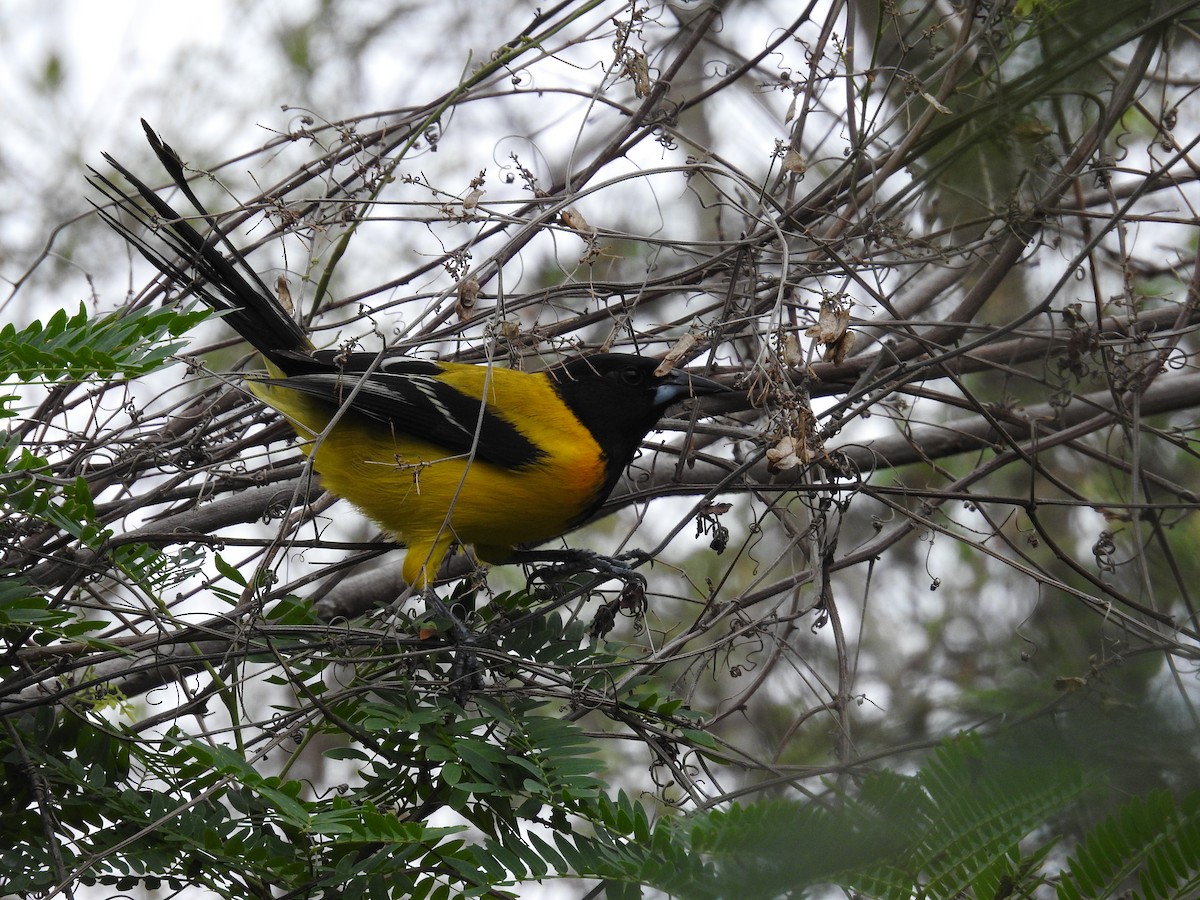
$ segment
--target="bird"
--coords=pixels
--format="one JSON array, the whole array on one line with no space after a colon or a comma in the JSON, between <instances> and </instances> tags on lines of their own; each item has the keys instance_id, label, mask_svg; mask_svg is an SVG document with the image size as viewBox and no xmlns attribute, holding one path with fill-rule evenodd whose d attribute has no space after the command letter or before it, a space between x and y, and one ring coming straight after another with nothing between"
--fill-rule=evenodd
<instances>
[{"instance_id":1,"label":"bird","mask_svg":"<svg viewBox=\"0 0 1200 900\"><path fill-rule=\"evenodd\" d=\"M282 301L268 289L190 188L180 156L142 119L150 146L170 177L199 215L186 218L108 153L103 158L133 188L132 192L92 167L92 182L109 202L93 204L103 218L185 295L191 294L222 314L222 320L260 353L267 372L247 375L248 391L289 421L325 490L348 501L407 547L401 575L416 590L430 589L444 559L454 545L471 546L480 562L498 565L519 559L523 548L557 538L589 519L600 508L667 408L686 399L730 391L715 380L666 365L659 359L624 353L579 354L537 371L418 358L393 351L374 352L316 348ZM118 210L157 233L167 253L125 223Z\"/></svg>"}]
</instances>

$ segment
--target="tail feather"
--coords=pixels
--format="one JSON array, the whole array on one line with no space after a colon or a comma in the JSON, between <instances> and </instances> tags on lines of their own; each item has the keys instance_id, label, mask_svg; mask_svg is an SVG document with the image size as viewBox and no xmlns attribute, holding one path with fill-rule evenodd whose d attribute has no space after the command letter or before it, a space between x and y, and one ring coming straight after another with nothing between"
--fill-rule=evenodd
<instances>
[{"instance_id":1,"label":"tail feather","mask_svg":"<svg viewBox=\"0 0 1200 900\"><path fill-rule=\"evenodd\" d=\"M127 225L108 205L94 204L102 218L184 293L191 293L217 310L226 311L225 321L267 358L311 347L303 330L270 292L229 239L225 231L205 209L189 186L180 157L142 121L152 148L174 182L208 225L209 234L207 238L149 187L107 153L103 157L135 190L131 193L92 168L92 183L121 211L158 236L169 254ZM217 245L223 245L231 256L224 255Z\"/></svg>"}]
</instances>

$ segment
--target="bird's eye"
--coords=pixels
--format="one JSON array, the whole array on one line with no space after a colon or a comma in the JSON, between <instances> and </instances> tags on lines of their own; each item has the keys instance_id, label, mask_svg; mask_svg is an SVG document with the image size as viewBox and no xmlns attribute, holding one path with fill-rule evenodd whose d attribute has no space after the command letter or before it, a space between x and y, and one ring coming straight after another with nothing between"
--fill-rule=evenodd
<instances>
[{"instance_id":1,"label":"bird's eye","mask_svg":"<svg viewBox=\"0 0 1200 900\"><path fill-rule=\"evenodd\" d=\"M628 386L633 387L637 387L642 385L644 381L642 372L638 369L634 367L626 367L620 371L621 380Z\"/></svg>"}]
</instances>

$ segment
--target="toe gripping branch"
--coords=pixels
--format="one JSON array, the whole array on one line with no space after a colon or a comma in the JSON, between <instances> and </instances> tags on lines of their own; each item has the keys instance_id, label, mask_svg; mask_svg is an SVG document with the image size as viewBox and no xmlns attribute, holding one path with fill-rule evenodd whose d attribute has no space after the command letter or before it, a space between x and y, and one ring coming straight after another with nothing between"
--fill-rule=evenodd
<instances>
[{"instance_id":1,"label":"toe gripping branch","mask_svg":"<svg viewBox=\"0 0 1200 900\"><path fill-rule=\"evenodd\" d=\"M603 638L614 626L618 615L624 611L639 615L645 610L647 580L644 575L636 571L636 567L652 560L650 555L640 550L627 551L614 557L608 557L584 549L568 549L559 551L538 551L518 553L512 561L527 563L550 563L533 571L529 579L530 584L537 580L548 582L580 572L592 572L600 577L592 586L610 579L621 581L622 589L616 598L603 604L596 613L590 631L594 637Z\"/></svg>"},{"instance_id":2,"label":"toe gripping branch","mask_svg":"<svg viewBox=\"0 0 1200 900\"><path fill-rule=\"evenodd\" d=\"M650 556L643 551L631 550L612 557L605 556L586 549L572 548L561 550L529 551L517 551L511 558L511 562L527 564L548 564L535 569L530 578L530 582L537 580L548 581L554 578L589 571L604 577L600 580L616 579L621 582L627 590L634 586L644 593L647 583L645 576L636 571L636 567L650 561Z\"/></svg>"}]
</instances>

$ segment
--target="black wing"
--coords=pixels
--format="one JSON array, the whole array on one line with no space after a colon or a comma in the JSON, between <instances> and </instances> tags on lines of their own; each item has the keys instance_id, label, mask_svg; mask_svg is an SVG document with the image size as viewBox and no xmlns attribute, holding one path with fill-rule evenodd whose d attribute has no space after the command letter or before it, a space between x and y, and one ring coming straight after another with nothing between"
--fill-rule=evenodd
<instances>
[{"instance_id":1,"label":"black wing","mask_svg":"<svg viewBox=\"0 0 1200 900\"><path fill-rule=\"evenodd\" d=\"M399 441L408 436L442 447L451 456L461 455L513 469L529 468L545 457L545 453L487 403L462 393L438 378L444 370L437 363L400 356L380 356L367 352L349 353L325 350L310 354L290 354L286 363L287 379L263 379L267 383L295 390L337 406L349 403L351 411L385 424Z\"/></svg>"}]
</instances>

